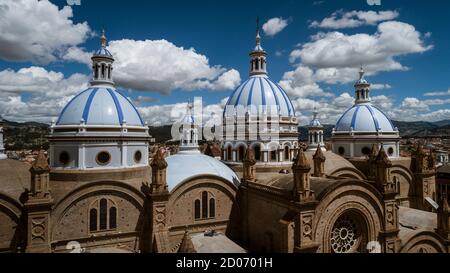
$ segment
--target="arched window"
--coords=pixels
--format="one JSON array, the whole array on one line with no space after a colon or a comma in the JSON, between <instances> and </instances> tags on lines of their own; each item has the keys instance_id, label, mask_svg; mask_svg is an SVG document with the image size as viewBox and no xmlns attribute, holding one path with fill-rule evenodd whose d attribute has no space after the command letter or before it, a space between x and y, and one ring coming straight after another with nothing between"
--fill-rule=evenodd
<instances>
[{"instance_id":1,"label":"arched window","mask_svg":"<svg viewBox=\"0 0 450 273\"><path fill-rule=\"evenodd\" d=\"M276 151L271 151L270 154L270 159L273 160L277 160L277 151L275 150Z\"/></svg>"},{"instance_id":2,"label":"arched window","mask_svg":"<svg viewBox=\"0 0 450 273\"><path fill-rule=\"evenodd\" d=\"M109 65L108 68L108 79L111 79L111 65Z\"/></svg>"},{"instance_id":3,"label":"arched window","mask_svg":"<svg viewBox=\"0 0 450 273\"><path fill-rule=\"evenodd\" d=\"M202 220L206 219L213 218L215 217L215 213L216 203L214 196L206 191L202 191L200 195L200 198L195 200L194 203L194 219L197 220Z\"/></svg>"},{"instance_id":4,"label":"arched window","mask_svg":"<svg viewBox=\"0 0 450 273\"><path fill-rule=\"evenodd\" d=\"M100 230L104 230L107 229L107 200L105 199L101 199L100 202Z\"/></svg>"},{"instance_id":5,"label":"arched window","mask_svg":"<svg viewBox=\"0 0 450 273\"><path fill-rule=\"evenodd\" d=\"M245 147L243 146L239 146L238 151L238 161L242 161L244 159L245 151Z\"/></svg>"},{"instance_id":6,"label":"arched window","mask_svg":"<svg viewBox=\"0 0 450 273\"><path fill-rule=\"evenodd\" d=\"M102 64L101 67L101 76L103 80L105 77L105 64Z\"/></svg>"},{"instance_id":7,"label":"arched window","mask_svg":"<svg viewBox=\"0 0 450 273\"><path fill-rule=\"evenodd\" d=\"M108 230L117 229L117 208L111 199L101 198L100 200L96 200L91 206L89 210L89 231L92 232Z\"/></svg>"},{"instance_id":8,"label":"arched window","mask_svg":"<svg viewBox=\"0 0 450 273\"><path fill-rule=\"evenodd\" d=\"M233 159L232 151L232 147L230 145L227 149L227 157L228 161L232 161Z\"/></svg>"},{"instance_id":9,"label":"arched window","mask_svg":"<svg viewBox=\"0 0 450 273\"><path fill-rule=\"evenodd\" d=\"M209 216L210 218L214 218L215 216L215 199L213 198L212 197L209 201Z\"/></svg>"},{"instance_id":10,"label":"arched window","mask_svg":"<svg viewBox=\"0 0 450 273\"><path fill-rule=\"evenodd\" d=\"M284 151L285 159L285 160L289 160L290 155L289 151L289 147L287 146L286 146Z\"/></svg>"},{"instance_id":11,"label":"arched window","mask_svg":"<svg viewBox=\"0 0 450 273\"><path fill-rule=\"evenodd\" d=\"M97 79L99 75L98 74L99 70L98 72L98 64L95 64L94 67L94 78Z\"/></svg>"},{"instance_id":12,"label":"arched window","mask_svg":"<svg viewBox=\"0 0 450 273\"><path fill-rule=\"evenodd\" d=\"M115 229L117 226L117 218L116 220L117 214L117 209L115 207L111 207L109 210L109 229Z\"/></svg>"},{"instance_id":13,"label":"arched window","mask_svg":"<svg viewBox=\"0 0 450 273\"><path fill-rule=\"evenodd\" d=\"M261 148L258 144L254 149L255 159L257 161L261 161Z\"/></svg>"},{"instance_id":14,"label":"arched window","mask_svg":"<svg viewBox=\"0 0 450 273\"><path fill-rule=\"evenodd\" d=\"M259 59L256 59L255 62L255 69L258 70L259 70Z\"/></svg>"},{"instance_id":15,"label":"arched window","mask_svg":"<svg viewBox=\"0 0 450 273\"><path fill-rule=\"evenodd\" d=\"M208 194L205 190L203 193L202 191L202 218L207 218L208 216Z\"/></svg>"},{"instance_id":16,"label":"arched window","mask_svg":"<svg viewBox=\"0 0 450 273\"><path fill-rule=\"evenodd\" d=\"M318 134L316 131L314 134L314 143L318 143Z\"/></svg>"},{"instance_id":17,"label":"arched window","mask_svg":"<svg viewBox=\"0 0 450 273\"><path fill-rule=\"evenodd\" d=\"M93 208L91 208L89 212L89 229L92 233L92 231L97 231L97 213L97 209Z\"/></svg>"},{"instance_id":18,"label":"arched window","mask_svg":"<svg viewBox=\"0 0 450 273\"><path fill-rule=\"evenodd\" d=\"M194 215L195 219L200 219L200 200L196 199L198 200L195 200L194 207Z\"/></svg>"}]
</instances>

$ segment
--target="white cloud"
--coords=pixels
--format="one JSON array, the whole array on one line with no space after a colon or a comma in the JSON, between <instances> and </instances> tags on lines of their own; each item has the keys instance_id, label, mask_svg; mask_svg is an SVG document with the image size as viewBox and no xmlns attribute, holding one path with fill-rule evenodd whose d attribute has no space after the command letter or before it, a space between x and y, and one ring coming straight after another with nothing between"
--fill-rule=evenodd
<instances>
[{"instance_id":1,"label":"white cloud","mask_svg":"<svg viewBox=\"0 0 450 273\"><path fill-rule=\"evenodd\" d=\"M63 56L66 49L84 43L90 34L90 28L86 22L82 23L74 23L71 19L73 16L72 8L68 6L60 9L55 5L46 0L2 0L0 3L0 58L9 61L30 61L40 63L48 63L57 60L61 54Z\"/></svg>"},{"instance_id":2,"label":"white cloud","mask_svg":"<svg viewBox=\"0 0 450 273\"><path fill-rule=\"evenodd\" d=\"M376 90L391 89L392 87L391 85L387 84L383 84L373 83L375 84L371 84L371 88L372 90Z\"/></svg>"},{"instance_id":3,"label":"white cloud","mask_svg":"<svg viewBox=\"0 0 450 273\"><path fill-rule=\"evenodd\" d=\"M392 20L398 17L399 13L396 11L378 11L380 12L372 11L353 11L345 12L341 10L333 13L330 17L324 18L321 22L313 21L310 25L310 27L317 28L341 29L344 28L352 28L359 27L365 25L375 25L380 22Z\"/></svg>"},{"instance_id":4,"label":"white cloud","mask_svg":"<svg viewBox=\"0 0 450 273\"><path fill-rule=\"evenodd\" d=\"M270 19L264 24L263 24L262 28L265 34L269 36L273 36L277 34L282 31L282 30L288 26L288 20L284 19L281 17L275 17Z\"/></svg>"},{"instance_id":5,"label":"white cloud","mask_svg":"<svg viewBox=\"0 0 450 273\"><path fill-rule=\"evenodd\" d=\"M163 94L169 94L171 90L181 89L185 91L204 89L216 91L231 90L235 88L240 82L240 77L239 72L233 69L227 70L219 65L211 66L207 57L196 52L193 48L187 49L176 46L170 42L165 40L147 40L143 41L127 40L110 41L109 49L113 54L116 60L114 67L114 79L117 84L126 88L148 91L159 92Z\"/></svg>"},{"instance_id":6,"label":"white cloud","mask_svg":"<svg viewBox=\"0 0 450 273\"><path fill-rule=\"evenodd\" d=\"M9 69L0 71L0 114L7 119L18 121L33 121L50 122L52 118L56 118L64 105L76 94L87 87L89 78L85 75L76 73L67 78L61 72L48 71L41 67L34 66L16 71ZM24 101L23 94L29 94L28 98Z\"/></svg>"},{"instance_id":7,"label":"white cloud","mask_svg":"<svg viewBox=\"0 0 450 273\"><path fill-rule=\"evenodd\" d=\"M84 51L84 49L77 47L71 47L66 50L66 52L60 57L64 60L69 61L73 61L84 64L88 65L90 67L92 63L91 56L92 58L93 53Z\"/></svg>"},{"instance_id":8,"label":"white cloud","mask_svg":"<svg viewBox=\"0 0 450 273\"><path fill-rule=\"evenodd\" d=\"M450 88L448 91L440 92L429 92L424 94L424 96L450 96Z\"/></svg>"},{"instance_id":9,"label":"white cloud","mask_svg":"<svg viewBox=\"0 0 450 273\"><path fill-rule=\"evenodd\" d=\"M308 67L300 65L293 71L286 72L279 83L282 88L287 92L289 96L296 98L296 97L319 96L331 96L332 94L322 90L319 85L315 82L313 70Z\"/></svg>"}]
</instances>

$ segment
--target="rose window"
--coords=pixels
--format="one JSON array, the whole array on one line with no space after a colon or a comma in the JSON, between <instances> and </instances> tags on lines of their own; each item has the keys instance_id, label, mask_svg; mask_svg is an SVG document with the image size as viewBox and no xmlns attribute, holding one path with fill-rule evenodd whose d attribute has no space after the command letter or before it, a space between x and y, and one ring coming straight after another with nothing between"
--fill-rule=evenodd
<instances>
[{"instance_id":1,"label":"rose window","mask_svg":"<svg viewBox=\"0 0 450 273\"><path fill-rule=\"evenodd\" d=\"M347 253L354 252L358 250L361 243L361 230L359 224L355 220L348 216L344 215L339 218L335 223L332 230L331 237L331 247L334 253Z\"/></svg>"}]
</instances>

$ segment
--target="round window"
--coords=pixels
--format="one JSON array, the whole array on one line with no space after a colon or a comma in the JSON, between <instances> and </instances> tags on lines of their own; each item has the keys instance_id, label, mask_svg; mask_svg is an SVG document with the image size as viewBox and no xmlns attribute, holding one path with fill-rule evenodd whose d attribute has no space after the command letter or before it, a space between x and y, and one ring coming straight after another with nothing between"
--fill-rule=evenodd
<instances>
[{"instance_id":1,"label":"round window","mask_svg":"<svg viewBox=\"0 0 450 273\"><path fill-rule=\"evenodd\" d=\"M362 147L362 154L365 155L369 155L371 151L372 150L368 147L364 147L363 149Z\"/></svg>"},{"instance_id":2,"label":"round window","mask_svg":"<svg viewBox=\"0 0 450 273\"><path fill-rule=\"evenodd\" d=\"M68 164L70 160L70 156L68 152L64 151L60 153L59 158L59 162L64 165L67 165Z\"/></svg>"},{"instance_id":3,"label":"round window","mask_svg":"<svg viewBox=\"0 0 450 273\"><path fill-rule=\"evenodd\" d=\"M389 157L390 155L391 157L394 153L394 150L391 146L388 150Z\"/></svg>"},{"instance_id":4,"label":"round window","mask_svg":"<svg viewBox=\"0 0 450 273\"><path fill-rule=\"evenodd\" d=\"M136 163L140 163L142 158L142 152L140 151L136 151L134 155L134 159Z\"/></svg>"},{"instance_id":5,"label":"round window","mask_svg":"<svg viewBox=\"0 0 450 273\"><path fill-rule=\"evenodd\" d=\"M98 152L96 160L99 165L106 165L110 162L111 158L111 156L108 152L104 151L103 151L99 153Z\"/></svg>"},{"instance_id":6,"label":"round window","mask_svg":"<svg viewBox=\"0 0 450 273\"><path fill-rule=\"evenodd\" d=\"M360 250L363 239L363 234L361 224L359 221L350 215L343 215L336 221L333 227L330 240L331 248L334 253L348 253L355 252Z\"/></svg>"},{"instance_id":7,"label":"round window","mask_svg":"<svg viewBox=\"0 0 450 273\"><path fill-rule=\"evenodd\" d=\"M338 149L338 153L341 155L343 155L345 153L345 149L343 147L339 147Z\"/></svg>"}]
</instances>

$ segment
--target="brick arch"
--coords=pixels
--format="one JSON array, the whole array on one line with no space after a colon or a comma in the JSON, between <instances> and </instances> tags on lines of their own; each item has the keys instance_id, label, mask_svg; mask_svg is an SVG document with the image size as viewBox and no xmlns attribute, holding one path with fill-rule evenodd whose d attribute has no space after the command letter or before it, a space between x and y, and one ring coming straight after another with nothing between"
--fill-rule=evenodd
<instances>
[{"instance_id":1,"label":"brick arch","mask_svg":"<svg viewBox=\"0 0 450 273\"><path fill-rule=\"evenodd\" d=\"M130 226L130 230L132 229L136 231L140 230L140 226L143 220L142 217L144 210L145 195L134 187L125 183L116 181L98 181L96 182L92 182L77 188L69 193L56 204L52 212L52 218L51 237L53 241L59 241L69 239L60 237L57 233L61 226L65 215L76 215L73 213L67 213L72 209L76 210L78 215L82 218L74 228L86 230L83 232L84 236L89 233L87 217L88 217L88 209L91 202L89 199L96 197L104 196L108 198L114 198L117 200L121 200L124 202L121 206L125 206L135 209L135 216L138 220L136 222L136 226ZM118 210L120 209L120 204L117 204ZM81 231L79 236L83 237ZM86 211L86 215L82 214Z\"/></svg>"},{"instance_id":2,"label":"brick arch","mask_svg":"<svg viewBox=\"0 0 450 273\"><path fill-rule=\"evenodd\" d=\"M372 186L362 182L338 182L323 192L317 197L320 203L316 209L316 216L312 227L314 232L316 241L320 242L321 246L317 251L327 253L331 252L330 238L333 227L337 220L343 215L350 212L359 215L359 218L363 219L362 224L365 230L366 242L378 241L378 236L383 227L383 208L381 202L382 198L377 190Z\"/></svg>"},{"instance_id":3,"label":"brick arch","mask_svg":"<svg viewBox=\"0 0 450 273\"><path fill-rule=\"evenodd\" d=\"M360 171L355 168L345 167L344 168L340 168L336 170L334 170L330 175L329 173L330 176L355 179L361 180L365 180L367 179L365 175Z\"/></svg>"},{"instance_id":4,"label":"brick arch","mask_svg":"<svg viewBox=\"0 0 450 273\"><path fill-rule=\"evenodd\" d=\"M428 231L423 231L416 234L405 242L402 242L403 246L400 251L402 253L418 253L422 250L427 253L447 253L444 240L438 235L434 232Z\"/></svg>"}]
</instances>

